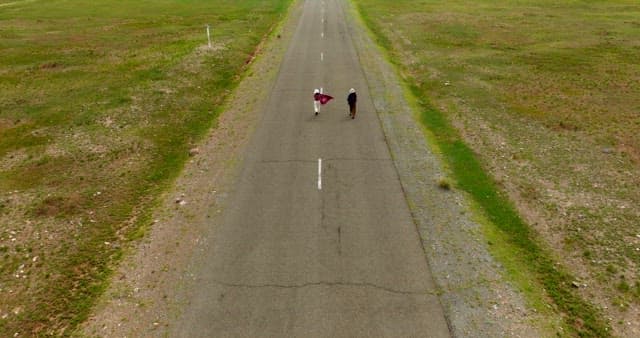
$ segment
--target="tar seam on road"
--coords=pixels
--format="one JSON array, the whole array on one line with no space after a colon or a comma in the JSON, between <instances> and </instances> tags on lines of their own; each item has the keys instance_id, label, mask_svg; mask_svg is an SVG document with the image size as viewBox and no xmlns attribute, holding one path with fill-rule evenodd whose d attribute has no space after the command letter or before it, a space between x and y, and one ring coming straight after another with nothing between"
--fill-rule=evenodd
<instances>
[{"instance_id":1,"label":"tar seam on road","mask_svg":"<svg viewBox=\"0 0 640 338\"><path fill-rule=\"evenodd\" d=\"M392 160L387 158L326 158L322 160L326 163L327 162L342 161L348 162L347 161L355 162L359 161L380 162L392 162ZM316 160L294 159L281 160L275 159L269 159L265 160L261 160L257 163L269 164L292 163L316 163Z\"/></svg>"},{"instance_id":2,"label":"tar seam on road","mask_svg":"<svg viewBox=\"0 0 640 338\"><path fill-rule=\"evenodd\" d=\"M392 162L392 159L388 158L342 158L336 157L334 158L325 158L324 160L325 162L332 161L362 161L381 162Z\"/></svg>"},{"instance_id":3,"label":"tar seam on road","mask_svg":"<svg viewBox=\"0 0 640 338\"><path fill-rule=\"evenodd\" d=\"M439 296L440 293L436 291L410 291L398 290L369 283L363 282L331 282L327 281L311 282L291 285L271 284L254 284L256 285L249 284L229 283L213 280L212 282L226 287L243 288L268 288L291 289L296 289L310 287L323 287L321 286L330 287L366 287L381 290L389 293L416 296L414 295L433 296Z\"/></svg>"},{"instance_id":4,"label":"tar seam on road","mask_svg":"<svg viewBox=\"0 0 640 338\"><path fill-rule=\"evenodd\" d=\"M316 161L312 160L308 160L295 159L291 159L287 160L262 160L258 162L267 164L274 163L276 164L281 163L313 163Z\"/></svg>"},{"instance_id":5,"label":"tar seam on road","mask_svg":"<svg viewBox=\"0 0 640 338\"><path fill-rule=\"evenodd\" d=\"M341 251L341 229L340 225L337 229L338 235L338 253L340 256L342 252Z\"/></svg>"}]
</instances>

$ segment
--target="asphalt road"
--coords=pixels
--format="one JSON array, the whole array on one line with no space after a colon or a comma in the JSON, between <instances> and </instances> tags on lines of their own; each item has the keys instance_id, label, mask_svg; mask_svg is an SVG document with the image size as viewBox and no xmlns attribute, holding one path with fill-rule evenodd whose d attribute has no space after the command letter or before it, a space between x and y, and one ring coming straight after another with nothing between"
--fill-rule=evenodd
<instances>
[{"instance_id":1,"label":"asphalt road","mask_svg":"<svg viewBox=\"0 0 640 338\"><path fill-rule=\"evenodd\" d=\"M198 284L172 335L179 337L267 336L274 337L345 337L368 336L411 337L449 337L450 333L425 256L382 131L366 86L363 70L347 30L345 20L349 20L339 0L307 0L290 46L284 58L262 119L254 133L237 182L226 207L201 258L202 262L195 273ZM313 115L312 93L315 87L336 98L324 106L318 116ZM346 97L351 86L358 92L358 114L354 120L349 118Z\"/></svg>"}]
</instances>

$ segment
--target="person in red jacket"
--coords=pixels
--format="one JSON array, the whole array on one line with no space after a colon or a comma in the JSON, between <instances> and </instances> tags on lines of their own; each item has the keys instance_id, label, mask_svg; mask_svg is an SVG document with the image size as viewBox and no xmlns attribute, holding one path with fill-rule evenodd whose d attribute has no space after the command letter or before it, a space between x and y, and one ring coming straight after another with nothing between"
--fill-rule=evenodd
<instances>
[{"instance_id":1,"label":"person in red jacket","mask_svg":"<svg viewBox=\"0 0 640 338\"><path fill-rule=\"evenodd\" d=\"M321 91L315 88L314 93L314 107L315 115L318 115L320 107L320 105L323 105L329 102L333 97L329 95L321 93Z\"/></svg>"},{"instance_id":2,"label":"person in red jacket","mask_svg":"<svg viewBox=\"0 0 640 338\"><path fill-rule=\"evenodd\" d=\"M318 115L320 107L320 99L321 95L319 89L316 89L315 88L313 98L314 96L314 107L315 115Z\"/></svg>"}]
</instances>

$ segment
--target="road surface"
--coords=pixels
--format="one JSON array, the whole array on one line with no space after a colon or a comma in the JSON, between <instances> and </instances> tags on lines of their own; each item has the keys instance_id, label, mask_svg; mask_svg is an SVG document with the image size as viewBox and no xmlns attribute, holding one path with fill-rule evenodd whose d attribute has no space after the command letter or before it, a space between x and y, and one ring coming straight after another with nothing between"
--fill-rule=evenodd
<instances>
[{"instance_id":1,"label":"road surface","mask_svg":"<svg viewBox=\"0 0 640 338\"><path fill-rule=\"evenodd\" d=\"M367 88L362 68L348 32L345 20L351 19L344 10L342 0L307 0L289 48L283 60L262 118L252 138L236 184L206 249L194 277L199 281L171 336L180 337L269 336L276 337L345 337L368 336L409 337L449 337L450 333L425 256ZM315 87L336 98L324 106L318 116L314 116L312 96ZM358 113L356 119L349 118L346 97L351 86L358 92Z\"/></svg>"}]
</instances>

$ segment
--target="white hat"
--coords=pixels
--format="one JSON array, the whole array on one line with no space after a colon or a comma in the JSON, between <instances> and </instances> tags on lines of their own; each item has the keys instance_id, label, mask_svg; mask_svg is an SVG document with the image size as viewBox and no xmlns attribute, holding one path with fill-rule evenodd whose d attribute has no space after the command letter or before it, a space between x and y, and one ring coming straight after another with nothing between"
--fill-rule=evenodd
<instances>
[{"instance_id":1,"label":"white hat","mask_svg":"<svg viewBox=\"0 0 640 338\"><path fill-rule=\"evenodd\" d=\"M351 93L355 93L355 89L353 88L352 88L348 91Z\"/></svg>"},{"instance_id":2,"label":"white hat","mask_svg":"<svg viewBox=\"0 0 640 338\"><path fill-rule=\"evenodd\" d=\"M314 95L315 94L320 92L319 89L315 89L314 91Z\"/></svg>"}]
</instances>

